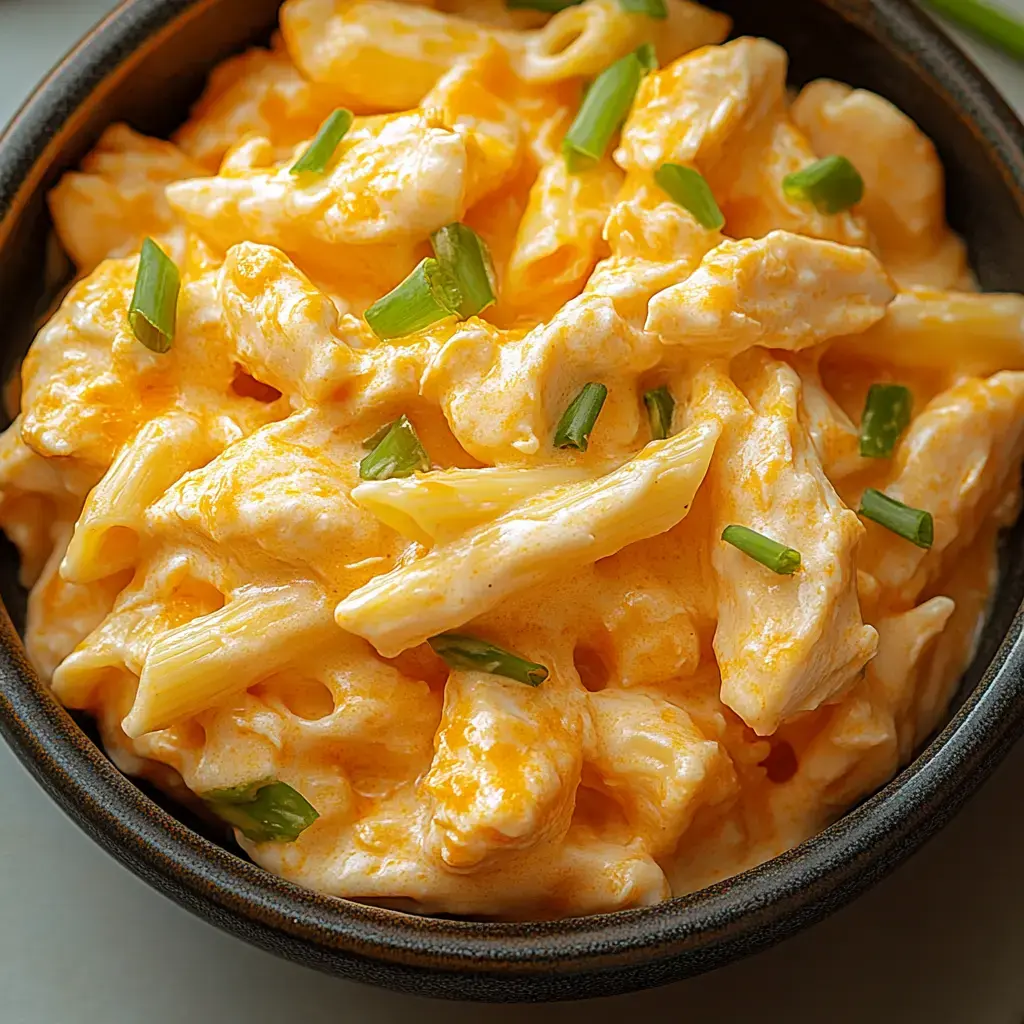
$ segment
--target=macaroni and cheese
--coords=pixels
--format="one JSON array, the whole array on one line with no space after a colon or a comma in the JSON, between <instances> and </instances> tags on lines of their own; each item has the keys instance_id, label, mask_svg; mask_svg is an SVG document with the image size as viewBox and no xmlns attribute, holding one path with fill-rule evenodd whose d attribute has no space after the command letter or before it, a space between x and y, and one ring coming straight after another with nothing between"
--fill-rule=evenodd
<instances>
[{"instance_id":1,"label":"macaroni and cheese","mask_svg":"<svg viewBox=\"0 0 1024 1024\"><path fill-rule=\"evenodd\" d=\"M931 141L886 99L827 80L788 92L786 53L767 39L729 38L729 18L688 1L285 0L274 42L226 62L171 142L115 125L49 196L55 227L80 276L34 342L22 368L20 412L0 441L0 524L19 548L29 600L25 647L61 702L94 715L113 761L227 826L257 864L318 891L405 909L515 919L577 915L645 905L707 885L792 848L892 776L941 720L975 644L996 579L996 534L1017 517L1024 432L1024 297L978 294L961 241L945 223L943 170Z\"/></svg>"}]
</instances>

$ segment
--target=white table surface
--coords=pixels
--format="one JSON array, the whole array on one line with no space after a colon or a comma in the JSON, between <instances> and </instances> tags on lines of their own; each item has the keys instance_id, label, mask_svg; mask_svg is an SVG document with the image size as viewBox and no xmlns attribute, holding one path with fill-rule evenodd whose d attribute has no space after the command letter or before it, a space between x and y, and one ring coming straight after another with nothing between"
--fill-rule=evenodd
<instances>
[{"instance_id":1,"label":"white table surface","mask_svg":"<svg viewBox=\"0 0 1024 1024\"><path fill-rule=\"evenodd\" d=\"M948 828L894 874L844 911L768 952L703 977L653 992L573 1005L488 1008L415 999L328 978L260 952L188 915L119 866L64 817L0 743L0 1024L283 1024L324 1024L337 1021L468 1024L484 1017L495 1024L617 1023L624 1019L773 1024L918 1024L1021 1024L1024 1007L1024 743ZM113 4L111 0L0 0L0 123L4 123L45 70ZM1024 111L1024 70L979 45L968 47L1020 111ZM1024 15L1024 0L1002 1Z\"/></svg>"}]
</instances>

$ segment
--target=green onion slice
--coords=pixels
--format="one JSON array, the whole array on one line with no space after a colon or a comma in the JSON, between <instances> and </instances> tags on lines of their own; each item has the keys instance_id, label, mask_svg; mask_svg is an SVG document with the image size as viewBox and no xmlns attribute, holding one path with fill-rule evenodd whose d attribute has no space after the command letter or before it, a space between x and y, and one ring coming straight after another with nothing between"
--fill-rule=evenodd
<instances>
[{"instance_id":1,"label":"green onion slice","mask_svg":"<svg viewBox=\"0 0 1024 1024\"><path fill-rule=\"evenodd\" d=\"M653 72L658 70L660 65L655 47L652 42L646 42L637 48L635 53L641 65L642 70L645 74Z\"/></svg>"},{"instance_id":2,"label":"green onion slice","mask_svg":"<svg viewBox=\"0 0 1024 1024\"><path fill-rule=\"evenodd\" d=\"M531 686L538 686L548 678L549 672L544 666L527 660L516 654L472 636L454 633L446 633L428 640L430 646L451 668L484 672L512 679Z\"/></svg>"},{"instance_id":3,"label":"green onion slice","mask_svg":"<svg viewBox=\"0 0 1024 1024\"><path fill-rule=\"evenodd\" d=\"M423 329L440 320L457 314L462 298L452 276L443 270L437 260L426 257L405 280L367 309L364 315L367 322L376 335L383 340L402 337Z\"/></svg>"},{"instance_id":4,"label":"green onion slice","mask_svg":"<svg viewBox=\"0 0 1024 1024\"><path fill-rule=\"evenodd\" d=\"M644 395L644 401L648 411L652 438L658 440L666 438L670 435L675 402L668 388L663 386L659 388L647 391Z\"/></svg>"},{"instance_id":5,"label":"green onion slice","mask_svg":"<svg viewBox=\"0 0 1024 1024\"><path fill-rule=\"evenodd\" d=\"M202 796L209 808L222 819L237 828L249 839L255 842L292 842L319 817L318 812L299 792L285 783L271 779L244 786L212 791Z\"/></svg>"},{"instance_id":6,"label":"green onion slice","mask_svg":"<svg viewBox=\"0 0 1024 1024\"><path fill-rule=\"evenodd\" d=\"M657 19L667 19L668 13L665 0L618 0L620 6L623 11L634 14L642 14Z\"/></svg>"},{"instance_id":7,"label":"green onion slice","mask_svg":"<svg viewBox=\"0 0 1024 1024\"><path fill-rule=\"evenodd\" d=\"M508 10L527 9L540 11L546 13L557 13L567 8L581 4L585 0L506 0L505 5Z\"/></svg>"},{"instance_id":8,"label":"green onion slice","mask_svg":"<svg viewBox=\"0 0 1024 1024\"><path fill-rule=\"evenodd\" d=\"M931 548L934 540L934 525L931 513L910 507L873 488L869 488L864 493L861 500L860 515L881 525L892 532L922 548Z\"/></svg>"},{"instance_id":9,"label":"green onion slice","mask_svg":"<svg viewBox=\"0 0 1024 1024\"><path fill-rule=\"evenodd\" d=\"M590 436L608 394L608 388L600 383L589 382L584 386L562 416L556 428L554 439L555 446L559 448L575 448L581 451L588 450Z\"/></svg>"},{"instance_id":10,"label":"green onion slice","mask_svg":"<svg viewBox=\"0 0 1024 1024\"><path fill-rule=\"evenodd\" d=\"M167 353L171 348L175 332L177 303L180 290L180 274L176 265L151 238L146 238L142 245L135 287L128 314L130 326L137 340L155 353Z\"/></svg>"},{"instance_id":11,"label":"green onion slice","mask_svg":"<svg viewBox=\"0 0 1024 1024\"><path fill-rule=\"evenodd\" d=\"M744 526L730 525L723 530L722 539L776 573L782 575L791 575L801 567L801 556L799 552Z\"/></svg>"},{"instance_id":12,"label":"green onion slice","mask_svg":"<svg viewBox=\"0 0 1024 1024\"><path fill-rule=\"evenodd\" d=\"M967 31L1019 59L1024 59L1024 23L999 7L977 0L924 0L926 5L955 21Z\"/></svg>"},{"instance_id":13,"label":"green onion slice","mask_svg":"<svg viewBox=\"0 0 1024 1024\"><path fill-rule=\"evenodd\" d=\"M496 301L497 281L489 249L477 233L463 223L452 223L438 230L430 237L437 260L445 272L454 282L459 294L457 313L463 319L477 315Z\"/></svg>"},{"instance_id":14,"label":"green onion slice","mask_svg":"<svg viewBox=\"0 0 1024 1024\"><path fill-rule=\"evenodd\" d=\"M363 448L367 451L372 451L380 444L394 426L394 422L386 424L380 428L372 435L363 442Z\"/></svg>"},{"instance_id":15,"label":"green onion slice","mask_svg":"<svg viewBox=\"0 0 1024 1024\"><path fill-rule=\"evenodd\" d=\"M349 109L339 108L333 112L323 124L314 140L291 169L292 174L308 173L323 174L340 143L351 127L353 120L353 113Z\"/></svg>"},{"instance_id":16,"label":"green onion slice","mask_svg":"<svg viewBox=\"0 0 1024 1024\"><path fill-rule=\"evenodd\" d=\"M364 480L383 480L407 477L418 471L430 470L430 460L411 422L403 415L386 429L386 433L379 431L367 443L380 437L372 451L360 462L360 477Z\"/></svg>"},{"instance_id":17,"label":"green onion slice","mask_svg":"<svg viewBox=\"0 0 1024 1024\"><path fill-rule=\"evenodd\" d=\"M849 160L842 156L829 156L801 170L785 177L782 184L785 195L792 200L811 203L821 213L831 215L841 213L860 202L864 193L864 183L860 174Z\"/></svg>"},{"instance_id":18,"label":"green onion slice","mask_svg":"<svg viewBox=\"0 0 1024 1024\"><path fill-rule=\"evenodd\" d=\"M860 455L867 458L891 458L899 437L910 423L912 408L912 395L909 389L901 385L885 384L873 384L869 390L861 420L860 435Z\"/></svg>"},{"instance_id":19,"label":"green onion slice","mask_svg":"<svg viewBox=\"0 0 1024 1024\"><path fill-rule=\"evenodd\" d=\"M625 121L645 70L640 56L634 51L612 64L593 81L585 96L578 112L563 141L562 147L569 171L574 173L593 166L603 158L614 135Z\"/></svg>"},{"instance_id":20,"label":"green onion slice","mask_svg":"<svg viewBox=\"0 0 1024 1024\"><path fill-rule=\"evenodd\" d=\"M720 209L709 185L702 175L694 169L674 163L664 163L656 171L654 177L657 184L679 205L691 213L702 226L710 230L719 230L725 225L725 218Z\"/></svg>"}]
</instances>

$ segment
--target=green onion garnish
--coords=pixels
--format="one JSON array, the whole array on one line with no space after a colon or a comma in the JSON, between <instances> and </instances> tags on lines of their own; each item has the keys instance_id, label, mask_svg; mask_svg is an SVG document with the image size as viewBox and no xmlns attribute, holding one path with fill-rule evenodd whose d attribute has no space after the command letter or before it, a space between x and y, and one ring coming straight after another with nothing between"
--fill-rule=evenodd
<instances>
[{"instance_id":1,"label":"green onion garnish","mask_svg":"<svg viewBox=\"0 0 1024 1024\"><path fill-rule=\"evenodd\" d=\"M874 384L869 389L861 421L860 434L860 455L867 458L888 458L892 455L899 437L911 421L912 395L908 388L900 385Z\"/></svg>"},{"instance_id":2,"label":"green onion garnish","mask_svg":"<svg viewBox=\"0 0 1024 1024\"><path fill-rule=\"evenodd\" d=\"M746 527L738 525L730 525L723 530L722 539L781 576L795 573L801 566L801 556L799 552Z\"/></svg>"},{"instance_id":3,"label":"green onion garnish","mask_svg":"<svg viewBox=\"0 0 1024 1024\"><path fill-rule=\"evenodd\" d=\"M952 19L969 32L1019 59L1024 60L1024 25L1007 11L979 0L924 0L927 6Z\"/></svg>"},{"instance_id":4,"label":"green onion garnish","mask_svg":"<svg viewBox=\"0 0 1024 1024\"><path fill-rule=\"evenodd\" d=\"M620 6L626 13L643 14L658 19L666 19L668 15L665 0L618 0Z\"/></svg>"},{"instance_id":5,"label":"green onion garnish","mask_svg":"<svg viewBox=\"0 0 1024 1024\"><path fill-rule=\"evenodd\" d=\"M414 472L430 470L430 460L411 422L403 415L387 428L386 432L380 431L366 443L375 440L383 433L373 449L360 463L360 477L364 480L384 480L411 476Z\"/></svg>"},{"instance_id":6,"label":"green onion garnish","mask_svg":"<svg viewBox=\"0 0 1024 1024\"><path fill-rule=\"evenodd\" d=\"M456 315L462 298L453 279L440 266L437 260L426 257L405 280L367 309L364 315L367 322L376 335L384 340L406 336L449 316Z\"/></svg>"},{"instance_id":7,"label":"green onion garnish","mask_svg":"<svg viewBox=\"0 0 1024 1024\"><path fill-rule=\"evenodd\" d=\"M702 226L710 230L719 230L725 225L725 218L717 203L710 187L702 175L694 169L674 163L664 163L656 171L654 177L657 184L679 205L691 213Z\"/></svg>"},{"instance_id":8,"label":"green onion garnish","mask_svg":"<svg viewBox=\"0 0 1024 1024\"><path fill-rule=\"evenodd\" d=\"M496 301L497 281L489 250L478 234L466 225L459 223L452 223L438 230L430 237L437 260L447 276L453 280L460 296L456 312L463 319L479 314Z\"/></svg>"},{"instance_id":9,"label":"green onion garnish","mask_svg":"<svg viewBox=\"0 0 1024 1024\"><path fill-rule=\"evenodd\" d=\"M180 274L175 264L151 238L146 238L142 245L135 287L128 314L129 322L136 339L151 351L165 353L171 349L175 331L177 302L180 290Z\"/></svg>"},{"instance_id":10,"label":"green onion garnish","mask_svg":"<svg viewBox=\"0 0 1024 1024\"><path fill-rule=\"evenodd\" d=\"M318 812L301 794L285 783L273 780L266 780L249 785L213 791L203 795L203 799L215 814L238 829L249 839L255 842L292 842L319 817Z\"/></svg>"},{"instance_id":11,"label":"green onion garnish","mask_svg":"<svg viewBox=\"0 0 1024 1024\"><path fill-rule=\"evenodd\" d=\"M333 112L323 124L314 140L291 169L291 174L310 173L323 174L341 141L353 124L353 115L350 110L339 108Z\"/></svg>"},{"instance_id":12,"label":"green onion garnish","mask_svg":"<svg viewBox=\"0 0 1024 1024\"><path fill-rule=\"evenodd\" d=\"M380 428L372 435L363 442L363 448L367 451L371 451L375 449L387 435L394 425L391 421Z\"/></svg>"},{"instance_id":13,"label":"green onion garnish","mask_svg":"<svg viewBox=\"0 0 1024 1024\"><path fill-rule=\"evenodd\" d=\"M645 73L650 73L658 70L660 65L655 47L652 42L647 42L640 45L635 52L641 66Z\"/></svg>"},{"instance_id":14,"label":"green onion garnish","mask_svg":"<svg viewBox=\"0 0 1024 1024\"><path fill-rule=\"evenodd\" d=\"M563 141L562 147L569 171L574 173L592 166L602 159L614 135L625 121L646 68L640 56L634 51L612 64L593 81L585 96L578 112Z\"/></svg>"},{"instance_id":15,"label":"green onion garnish","mask_svg":"<svg viewBox=\"0 0 1024 1024\"><path fill-rule=\"evenodd\" d=\"M864 493L861 500L860 514L920 547L927 549L932 546L934 539L934 528L933 517L929 512L912 508L896 500L873 488L869 488Z\"/></svg>"},{"instance_id":16,"label":"green onion garnish","mask_svg":"<svg viewBox=\"0 0 1024 1024\"><path fill-rule=\"evenodd\" d=\"M535 10L547 13L557 13L567 8L581 4L585 0L506 0L505 5L508 10L524 9Z\"/></svg>"},{"instance_id":17,"label":"green onion garnish","mask_svg":"<svg viewBox=\"0 0 1024 1024\"><path fill-rule=\"evenodd\" d=\"M658 440L666 438L670 435L675 402L668 388L663 386L659 388L647 391L644 395L644 400L648 413L652 438Z\"/></svg>"},{"instance_id":18,"label":"green onion garnish","mask_svg":"<svg viewBox=\"0 0 1024 1024\"><path fill-rule=\"evenodd\" d=\"M428 640L431 647L451 668L484 672L512 679L531 686L538 686L548 678L549 672L544 666L529 661L516 654L471 636L453 633L446 633Z\"/></svg>"},{"instance_id":19,"label":"green onion garnish","mask_svg":"<svg viewBox=\"0 0 1024 1024\"><path fill-rule=\"evenodd\" d=\"M575 448L581 451L587 451L590 436L607 396L608 390L606 386L600 383L589 382L584 386L562 416L556 428L554 439L555 446L559 448Z\"/></svg>"},{"instance_id":20,"label":"green onion garnish","mask_svg":"<svg viewBox=\"0 0 1024 1024\"><path fill-rule=\"evenodd\" d=\"M864 183L862 177L850 161L842 156L830 156L784 178L782 185L785 195L792 200L811 203L821 213L830 215L840 213L859 203L864 195Z\"/></svg>"}]
</instances>

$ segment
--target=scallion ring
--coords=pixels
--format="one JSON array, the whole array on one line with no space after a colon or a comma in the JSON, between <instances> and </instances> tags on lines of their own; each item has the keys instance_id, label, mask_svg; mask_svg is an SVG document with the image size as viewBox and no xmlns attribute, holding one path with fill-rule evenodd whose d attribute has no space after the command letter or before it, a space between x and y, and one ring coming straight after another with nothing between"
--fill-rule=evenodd
<instances>
[{"instance_id":1,"label":"scallion ring","mask_svg":"<svg viewBox=\"0 0 1024 1024\"><path fill-rule=\"evenodd\" d=\"M463 319L477 315L495 302L497 295L497 281L490 253L485 243L475 231L461 223L452 223L438 230L430 237L437 260L447 278L452 280L458 292L457 315Z\"/></svg>"},{"instance_id":2,"label":"scallion ring","mask_svg":"<svg viewBox=\"0 0 1024 1024\"><path fill-rule=\"evenodd\" d=\"M663 386L659 388L647 391L644 395L644 402L647 407L652 439L659 440L667 438L671 432L672 421L675 405L674 399L668 388Z\"/></svg>"},{"instance_id":3,"label":"scallion ring","mask_svg":"<svg viewBox=\"0 0 1024 1024\"><path fill-rule=\"evenodd\" d=\"M859 444L861 456L867 458L888 458L892 456L899 438L910 422L912 410L912 395L909 389L901 385L887 384L873 384L869 390L861 420Z\"/></svg>"},{"instance_id":4,"label":"scallion ring","mask_svg":"<svg viewBox=\"0 0 1024 1024\"><path fill-rule=\"evenodd\" d=\"M875 522L901 537L922 548L930 549L934 541L934 523L931 513L910 507L873 488L869 488L863 493L859 515Z\"/></svg>"},{"instance_id":5,"label":"scallion ring","mask_svg":"<svg viewBox=\"0 0 1024 1024\"><path fill-rule=\"evenodd\" d=\"M723 531L722 540L733 546L779 575L791 575L801 567L801 557L800 552L744 526L738 525L730 525Z\"/></svg>"},{"instance_id":6,"label":"scallion ring","mask_svg":"<svg viewBox=\"0 0 1024 1024\"><path fill-rule=\"evenodd\" d=\"M442 269L437 260L426 257L405 280L367 309L364 315L367 322L376 335L383 340L403 337L423 329L440 320L457 314L462 298L452 276Z\"/></svg>"},{"instance_id":7,"label":"scallion ring","mask_svg":"<svg viewBox=\"0 0 1024 1024\"><path fill-rule=\"evenodd\" d=\"M581 451L587 451L589 444L589 439L607 396L608 390L604 384L592 382L585 384L568 407L557 425L554 437L554 445L559 448L575 448Z\"/></svg>"},{"instance_id":8,"label":"scallion ring","mask_svg":"<svg viewBox=\"0 0 1024 1024\"><path fill-rule=\"evenodd\" d=\"M362 480L384 480L411 476L415 471L426 471L430 469L430 460L411 422L403 415L390 426L367 456L360 462L359 471ZM370 440L374 440L383 433L378 431Z\"/></svg>"},{"instance_id":9,"label":"scallion ring","mask_svg":"<svg viewBox=\"0 0 1024 1024\"><path fill-rule=\"evenodd\" d=\"M304 797L288 784L271 779L248 785L208 792L202 796L206 804L216 815L238 829L250 840L256 842L293 842L319 817L318 812Z\"/></svg>"},{"instance_id":10,"label":"scallion ring","mask_svg":"<svg viewBox=\"0 0 1024 1024\"><path fill-rule=\"evenodd\" d=\"M176 265L151 238L146 238L142 245L134 291L128 314L129 323L136 339L151 351L162 354L168 352L172 346L176 327L176 315L180 286L180 274Z\"/></svg>"},{"instance_id":11,"label":"scallion ring","mask_svg":"<svg viewBox=\"0 0 1024 1024\"><path fill-rule=\"evenodd\" d=\"M578 112L563 141L562 147L569 171L573 173L592 167L603 158L613 137L625 121L646 68L636 52L629 54L612 64L595 79L588 90Z\"/></svg>"},{"instance_id":12,"label":"scallion ring","mask_svg":"<svg viewBox=\"0 0 1024 1024\"><path fill-rule=\"evenodd\" d=\"M864 193L864 181L854 166L846 157L836 155L827 157L799 171L786 176L782 182L783 191L788 198L801 202L810 202L821 214L832 215L846 211L861 201Z\"/></svg>"},{"instance_id":13,"label":"scallion ring","mask_svg":"<svg viewBox=\"0 0 1024 1024\"><path fill-rule=\"evenodd\" d=\"M291 174L311 173L323 174L331 160L338 146L351 127L354 117L350 110L339 108L333 112L323 124L312 142L299 159L291 168Z\"/></svg>"},{"instance_id":14,"label":"scallion ring","mask_svg":"<svg viewBox=\"0 0 1024 1024\"><path fill-rule=\"evenodd\" d=\"M725 225L725 219L710 187L704 177L694 169L674 163L664 163L655 171L654 178L659 187L679 205L691 213L701 226L709 230L719 230Z\"/></svg>"},{"instance_id":15,"label":"scallion ring","mask_svg":"<svg viewBox=\"0 0 1024 1024\"><path fill-rule=\"evenodd\" d=\"M454 633L444 633L428 641L432 649L450 667L455 669L484 672L512 679L530 686L538 686L548 678L548 670L543 666L523 658L519 655L472 636Z\"/></svg>"}]
</instances>

